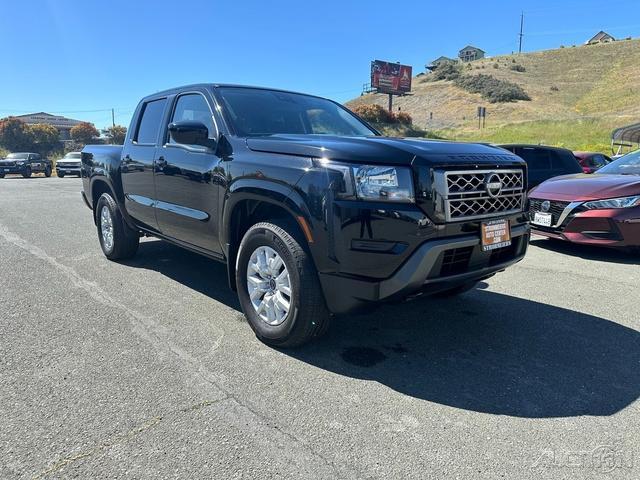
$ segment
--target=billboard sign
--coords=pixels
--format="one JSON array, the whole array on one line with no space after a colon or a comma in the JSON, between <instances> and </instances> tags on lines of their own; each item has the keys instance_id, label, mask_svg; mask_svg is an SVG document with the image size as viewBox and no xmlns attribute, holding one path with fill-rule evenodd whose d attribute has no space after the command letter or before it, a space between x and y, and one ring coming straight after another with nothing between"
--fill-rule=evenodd
<instances>
[{"instance_id":1,"label":"billboard sign","mask_svg":"<svg viewBox=\"0 0 640 480\"><path fill-rule=\"evenodd\" d=\"M376 89L380 93L388 93L400 95L411 91L412 67L395 63L377 60L371 61L371 86Z\"/></svg>"}]
</instances>

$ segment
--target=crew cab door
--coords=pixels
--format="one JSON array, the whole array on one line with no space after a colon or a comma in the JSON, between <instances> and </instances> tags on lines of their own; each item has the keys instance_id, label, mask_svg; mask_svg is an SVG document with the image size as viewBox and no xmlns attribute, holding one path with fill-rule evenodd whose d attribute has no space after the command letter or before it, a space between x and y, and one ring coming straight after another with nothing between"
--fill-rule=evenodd
<instances>
[{"instance_id":1,"label":"crew cab door","mask_svg":"<svg viewBox=\"0 0 640 480\"><path fill-rule=\"evenodd\" d=\"M149 101L141 105L137 117L137 124L133 125L134 131L129 142L124 146L121 167L121 176L123 187L125 207L129 215L141 226L149 230L158 231L155 210L154 163L159 138L165 119L166 97Z\"/></svg>"},{"instance_id":2,"label":"crew cab door","mask_svg":"<svg viewBox=\"0 0 640 480\"><path fill-rule=\"evenodd\" d=\"M218 240L218 194L224 175L220 166L220 159L211 148L177 143L170 137L165 124L163 145L158 150L155 168L156 204L156 215L160 232L166 236L207 250L214 253L221 253L222 249ZM197 121L202 123L208 128L209 138L218 139L218 132L210 102L203 92L195 91L181 94L175 97L168 123L183 121Z\"/></svg>"}]
</instances>

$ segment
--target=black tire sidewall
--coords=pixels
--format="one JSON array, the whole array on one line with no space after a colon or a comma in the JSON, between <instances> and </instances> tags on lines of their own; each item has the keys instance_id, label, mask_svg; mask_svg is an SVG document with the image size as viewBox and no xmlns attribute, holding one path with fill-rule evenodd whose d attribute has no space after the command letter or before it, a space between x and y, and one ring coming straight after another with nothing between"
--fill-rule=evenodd
<instances>
[{"instance_id":1,"label":"black tire sidewall","mask_svg":"<svg viewBox=\"0 0 640 480\"><path fill-rule=\"evenodd\" d=\"M119 213L115 202L110 195L105 193L98 199L96 210L96 221L100 245L104 255L108 258L114 257L118 248L118 243L121 239L122 231L121 233ZM101 228L101 222L100 218L102 210L105 205L109 210L113 228L113 245L111 251L107 250L104 245Z\"/></svg>"},{"instance_id":2,"label":"black tire sidewall","mask_svg":"<svg viewBox=\"0 0 640 480\"><path fill-rule=\"evenodd\" d=\"M238 289L238 295L244 312L251 327L259 338L265 339L271 343L282 343L286 341L295 327L300 315L300 273L297 267L293 254L283 239L274 231L266 227L262 227L255 230L251 229L242 241L238 258L236 282ZM261 246L267 246L274 249L282 258L289 273L292 292L290 304L290 310L284 322L276 326L269 325L258 316L249 297L246 277L249 259L254 251Z\"/></svg>"}]
</instances>

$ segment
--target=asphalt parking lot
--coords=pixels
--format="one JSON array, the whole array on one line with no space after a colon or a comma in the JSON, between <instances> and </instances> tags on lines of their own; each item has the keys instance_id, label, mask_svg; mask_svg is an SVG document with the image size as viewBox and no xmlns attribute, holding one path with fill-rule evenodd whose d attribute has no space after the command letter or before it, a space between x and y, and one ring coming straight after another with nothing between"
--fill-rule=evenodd
<instances>
[{"instance_id":1,"label":"asphalt parking lot","mask_svg":"<svg viewBox=\"0 0 640 480\"><path fill-rule=\"evenodd\" d=\"M203 478L533 478L637 478L640 474L640 256L566 246L535 238L526 260L456 299L424 301L384 307L374 313L337 319L326 339L296 351L277 351L258 342L244 320L234 294L227 289L224 266L159 241L145 239L136 258L124 264L111 263L102 256L89 210L81 203L79 179L5 178L0 185L0 478L122 477Z\"/></svg>"}]
</instances>

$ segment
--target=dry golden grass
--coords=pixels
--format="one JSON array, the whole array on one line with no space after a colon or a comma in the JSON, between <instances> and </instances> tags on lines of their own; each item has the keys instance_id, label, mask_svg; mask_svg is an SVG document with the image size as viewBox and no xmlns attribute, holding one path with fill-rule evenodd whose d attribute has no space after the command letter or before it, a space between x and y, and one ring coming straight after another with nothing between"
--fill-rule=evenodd
<instances>
[{"instance_id":1,"label":"dry golden grass","mask_svg":"<svg viewBox=\"0 0 640 480\"><path fill-rule=\"evenodd\" d=\"M498 104L490 104L479 95L469 93L445 81L429 82L426 75L415 78L412 95L394 98L394 107L400 107L412 116L416 125L427 130L440 130L450 137L489 141L495 138L504 136L518 142L536 138L546 142L579 147L598 145L603 149L613 128L640 121L640 40L624 40L609 44L571 47L518 55L506 55L479 60L462 69L465 75L473 75L482 73L520 84L533 100ZM487 124L490 128L483 133L477 131L477 106L487 106ZM349 103L377 103L386 106L387 95L370 94L358 98ZM524 66L525 73L510 70L515 63ZM524 140L517 140L513 135L522 135ZM545 128L557 130L547 132Z\"/></svg>"}]
</instances>

